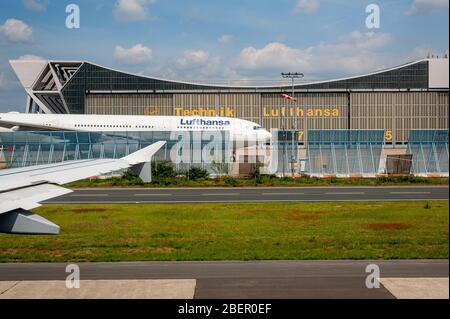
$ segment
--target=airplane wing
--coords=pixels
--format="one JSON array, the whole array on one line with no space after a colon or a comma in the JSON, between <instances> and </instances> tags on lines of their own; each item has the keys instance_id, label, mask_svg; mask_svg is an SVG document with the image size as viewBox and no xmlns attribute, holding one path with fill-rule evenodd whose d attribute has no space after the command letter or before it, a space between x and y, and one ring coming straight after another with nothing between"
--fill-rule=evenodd
<instances>
[{"instance_id":1,"label":"airplane wing","mask_svg":"<svg viewBox=\"0 0 450 319\"><path fill-rule=\"evenodd\" d=\"M20 234L59 234L60 227L38 215L27 211L40 206L40 202L72 192L72 191L58 185L94 176L105 174L138 165L150 161L151 157L167 142L160 141L120 159L103 159L70 161L46 165L0 170L0 232Z\"/></svg>"}]
</instances>

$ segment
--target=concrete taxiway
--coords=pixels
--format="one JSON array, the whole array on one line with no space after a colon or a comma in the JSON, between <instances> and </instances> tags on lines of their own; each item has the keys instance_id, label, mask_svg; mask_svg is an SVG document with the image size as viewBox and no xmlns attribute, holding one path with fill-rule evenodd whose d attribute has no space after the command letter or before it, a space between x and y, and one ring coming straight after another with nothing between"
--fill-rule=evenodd
<instances>
[{"instance_id":1,"label":"concrete taxiway","mask_svg":"<svg viewBox=\"0 0 450 319\"><path fill-rule=\"evenodd\" d=\"M177 203L240 202L297 202L332 201L390 201L413 200L449 200L449 186L409 186L405 187L395 186L393 187L266 187L244 188L104 188L74 189L73 193L50 200L45 203Z\"/></svg>"},{"instance_id":2,"label":"concrete taxiway","mask_svg":"<svg viewBox=\"0 0 450 319\"><path fill-rule=\"evenodd\" d=\"M179 295L164 295L168 298L185 298L190 296L201 299L231 298L236 299L246 298L265 299L277 298L308 299L312 298L339 299L353 298L362 299L386 299L414 297L419 298L448 298L448 288L449 266L448 260L408 260L386 261L256 261L160 262L83 263L79 263L81 286L86 281L93 298L99 298L98 289L105 292L106 296L121 297L117 291L126 290L124 285L128 280L130 285L141 285L138 290L144 293L134 296L138 298L153 298L148 289L142 286L147 280L150 287L157 284L151 280L169 280L158 284L180 286L185 290ZM0 287L6 288L0 294L0 298L7 298L14 292L14 296L19 296L33 298L32 290L25 288L33 286L33 281L46 282L58 281L60 286L54 289L61 290L68 273L65 272L67 264L57 263L29 263L24 264L0 264ZM366 284L366 267L371 264L379 265L381 288L367 289ZM112 288L111 282L117 282L122 289ZM95 281L99 284L106 285L95 288ZM90 298L89 294L85 294L83 298ZM39 297L46 297L40 291Z\"/></svg>"},{"instance_id":3,"label":"concrete taxiway","mask_svg":"<svg viewBox=\"0 0 450 319\"><path fill-rule=\"evenodd\" d=\"M69 284L69 289L65 280L37 281L0 281L0 299L191 299L194 297L196 281L192 279L183 279L159 280L81 280L79 286L75 288Z\"/></svg>"}]
</instances>

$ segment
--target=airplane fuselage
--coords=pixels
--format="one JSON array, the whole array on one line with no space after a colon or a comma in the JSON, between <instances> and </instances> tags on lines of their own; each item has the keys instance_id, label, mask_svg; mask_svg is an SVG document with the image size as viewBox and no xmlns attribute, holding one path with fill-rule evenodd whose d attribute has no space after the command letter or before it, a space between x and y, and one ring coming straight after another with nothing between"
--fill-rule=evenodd
<instances>
[{"instance_id":1,"label":"airplane fuselage","mask_svg":"<svg viewBox=\"0 0 450 319\"><path fill-rule=\"evenodd\" d=\"M40 130L77 131L103 132L164 131L228 131L230 135L230 139L237 141L242 140L256 141L260 143L268 141L271 135L268 131L262 128L259 124L245 120L235 118L217 117L190 117L168 116L143 116L121 115L95 115L37 114L7 113L2 113L0 116L0 126L17 129Z\"/></svg>"}]
</instances>

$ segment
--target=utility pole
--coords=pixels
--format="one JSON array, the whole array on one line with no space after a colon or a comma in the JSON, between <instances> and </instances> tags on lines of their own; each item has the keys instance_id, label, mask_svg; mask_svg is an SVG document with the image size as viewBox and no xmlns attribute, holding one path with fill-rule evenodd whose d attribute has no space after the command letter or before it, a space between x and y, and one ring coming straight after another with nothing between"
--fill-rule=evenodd
<instances>
[{"instance_id":1,"label":"utility pole","mask_svg":"<svg viewBox=\"0 0 450 319\"><path fill-rule=\"evenodd\" d=\"M291 72L287 73L281 73L281 76L285 79L291 79L292 87L292 97L295 102L295 81L296 79L300 79L304 77L303 73L294 72ZM283 178L285 175L285 170L286 150L286 111L285 114L283 118L283 125L282 123L283 131Z\"/></svg>"}]
</instances>

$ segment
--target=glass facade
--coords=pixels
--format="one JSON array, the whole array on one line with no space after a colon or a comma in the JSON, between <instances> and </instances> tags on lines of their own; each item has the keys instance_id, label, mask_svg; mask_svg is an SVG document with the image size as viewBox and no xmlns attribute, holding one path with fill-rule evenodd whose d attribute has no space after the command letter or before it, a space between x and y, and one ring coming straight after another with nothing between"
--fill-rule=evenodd
<instances>
[{"instance_id":1,"label":"glass facade","mask_svg":"<svg viewBox=\"0 0 450 319\"><path fill-rule=\"evenodd\" d=\"M156 161L173 161L179 169L195 165L199 165L210 170L214 170L214 164L229 163L231 156L229 137L228 133L223 131L193 132L67 132L22 131L24 132L0 132L0 150L7 167L11 168L47 164L73 160L112 158L117 159L130 154L142 148L162 140L167 141L166 145L152 158Z\"/></svg>"},{"instance_id":2,"label":"glass facade","mask_svg":"<svg viewBox=\"0 0 450 319\"><path fill-rule=\"evenodd\" d=\"M418 175L440 174L449 172L449 130L412 130L410 133L409 141L407 149L408 154L412 154L413 158L412 169L413 174Z\"/></svg>"},{"instance_id":3,"label":"glass facade","mask_svg":"<svg viewBox=\"0 0 450 319\"><path fill-rule=\"evenodd\" d=\"M298 89L336 89L357 90L361 89L365 90L386 89L428 89L428 78L429 70L427 61L423 61L414 64L408 65L376 74L368 75L344 80L332 81L319 84L313 84L300 87Z\"/></svg>"},{"instance_id":4,"label":"glass facade","mask_svg":"<svg viewBox=\"0 0 450 319\"><path fill-rule=\"evenodd\" d=\"M261 163L265 165L263 172L288 176L300 173L316 176L353 176L376 176L383 165L382 152L388 154L391 147L386 144L386 132L382 130L308 130L309 137L306 148L300 147L301 130L273 130L273 143L267 148L246 146L239 151L234 150L227 132L116 132L0 132L0 162L4 162L4 166L11 168L53 163L74 160L108 158L120 158L160 140L167 141L166 145L154 156L153 161L168 161L173 163L178 171L183 171L192 166L201 166L213 174L231 173L235 164ZM417 175L449 173L449 159L448 130L411 130L407 149L403 152L412 155L412 166L411 173Z\"/></svg>"},{"instance_id":5,"label":"glass facade","mask_svg":"<svg viewBox=\"0 0 450 319\"><path fill-rule=\"evenodd\" d=\"M374 175L378 174L381 156L385 138L385 134L384 130L330 130L326 131L316 130L308 131L308 136L306 170L312 175L343 175L347 176L352 175Z\"/></svg>"},{"instance_id":6,"label":"glass facade","mask_svg":"<svg viewBox=\"0 0 450 319\"><path fill-rule=\"evenodd\" d=\"M117 71L105 68L85 62L69 83L77 79L82 79L84 83L86 91L167 91L192 91L203 92L207 91L234 92L255 92L274 91L278 92L286 90L291 90L289 86L255 87L206 85L163 80L135 75ZM428 61L422 61L416 63L390 70L369 75L333 81L328 81L317 83L296 85L295 90L322 90L326 89L345 90L355 90L362 89L366 90L383 89L428 89Z\"/></svg>"}]
</instances>

